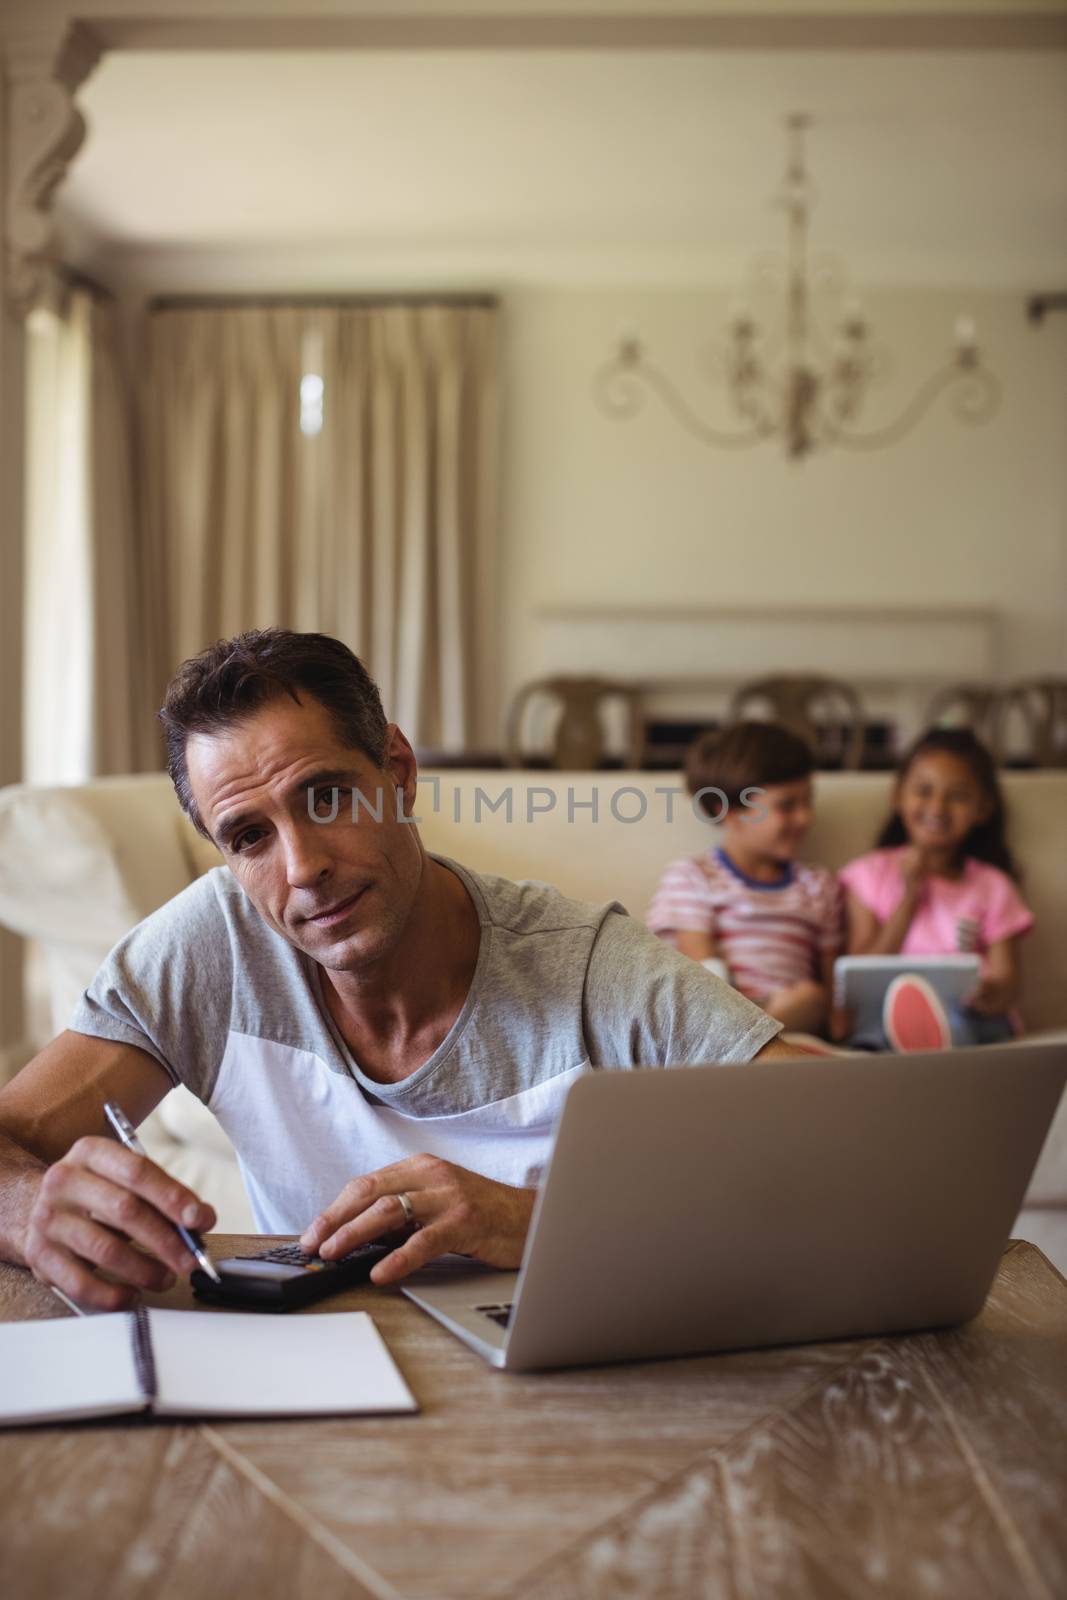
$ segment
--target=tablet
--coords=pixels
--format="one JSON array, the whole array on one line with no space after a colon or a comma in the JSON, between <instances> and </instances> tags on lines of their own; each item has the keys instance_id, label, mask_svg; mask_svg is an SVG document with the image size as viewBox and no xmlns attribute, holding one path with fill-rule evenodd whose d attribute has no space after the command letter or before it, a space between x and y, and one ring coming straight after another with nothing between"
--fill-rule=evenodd
<instances>
[{"instance_id":1,"label":"tablet","mask_svg":"<svg viewBox=\"0 0 1067 1600\"><path fill-rule=\"evenodd\" d=\"M850 1012L850 1031L854 1034L880 1028L885 994L891 981L902 974L920 974L935 991L947 1010L965 999L978 985L981 963L980 956L973 954L922 956L898 954L871 954L840 957L834 965L834 1004Z\"/></svg>"}]
</instances>

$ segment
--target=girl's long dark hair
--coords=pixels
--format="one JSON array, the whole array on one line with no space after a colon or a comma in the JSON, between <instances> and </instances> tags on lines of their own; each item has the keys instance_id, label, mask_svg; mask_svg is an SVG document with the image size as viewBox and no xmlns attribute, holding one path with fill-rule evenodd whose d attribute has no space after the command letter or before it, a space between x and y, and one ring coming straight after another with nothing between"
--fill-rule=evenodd
<instances>
[{"instance_id":1,"label":"girl's long dark hair","mask_svg":"<svg viewBox=\"0 0 1067 1600\"><path fill-rule=\"evenodd\" d=\"M1006 812L994 762L990 752L969 729L933 728L918 737L903 757L897 772L897 783L901 784L917 757L932 752L947 753L966 764L992 808L988 820L972 829L962 844L961 854L992 865L1018 881L1020 874L1006 840ZM894 809L878 840L878 847L889 847L908 843L908 837L898 811Z\"/></svg>"}]
</instances>

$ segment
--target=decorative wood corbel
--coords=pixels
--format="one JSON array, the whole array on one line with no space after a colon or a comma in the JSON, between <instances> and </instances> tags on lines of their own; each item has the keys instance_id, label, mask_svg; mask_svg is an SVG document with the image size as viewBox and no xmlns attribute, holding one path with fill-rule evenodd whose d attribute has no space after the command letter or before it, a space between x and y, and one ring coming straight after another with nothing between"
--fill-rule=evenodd
<instances>
[{"instance_id":1,"label":"decorative wood corbel","mask_svg":"<svg viewBox=\"0 0 1067 1600\"><path fill-rule=\"evenodd\" d=\"M6 56L8 91L6 190L4 198L4 241L8 259L10 299L20 315L30 308L56 255L55 227L51 209L53 194L85 138L86 123L72 100L75 91L86 79L101 55L101 46L90 28L78 22L61 31L51 31L8 42Z\"/></svg>"}]
</instances>

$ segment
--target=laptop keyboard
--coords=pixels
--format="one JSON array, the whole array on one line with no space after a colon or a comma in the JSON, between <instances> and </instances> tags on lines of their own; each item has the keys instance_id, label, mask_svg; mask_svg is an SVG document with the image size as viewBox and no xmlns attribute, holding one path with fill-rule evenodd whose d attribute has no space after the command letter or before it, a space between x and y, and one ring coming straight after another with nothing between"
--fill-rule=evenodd
<instances>
[{"instance_id":1,"label":"laptop keyboard","mask_svg":"<svg viewBox=\"0 0 1067 1600\"><path fill-rule=\"evenodd\" d=\"M474 1308L504 1328L509 1328L514 1308L513 1303L482 1305Z\"/></svg>"}]
</instances>

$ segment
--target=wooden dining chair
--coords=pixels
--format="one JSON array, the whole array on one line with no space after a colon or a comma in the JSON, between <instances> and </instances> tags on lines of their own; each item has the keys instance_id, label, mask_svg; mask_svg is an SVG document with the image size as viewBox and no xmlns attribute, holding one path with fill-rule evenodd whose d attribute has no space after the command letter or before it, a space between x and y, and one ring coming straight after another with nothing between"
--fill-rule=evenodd
<instances>
[{"instance_id":1,"label":"wooden dining chair","mask_svg":"<svg viewBox=\"0 0 1067 1600\"><path fill-rule=\"evenodd\" d=\"M839 680L813 675L790 674L771 676L745 684L734 695L729 711L730 722L761 716L780 724L809 743L819 763L850 769L859 768L863 759L865 714L860 697L851 686Z\"/></svg>"},{"instance_id":2,"label":"wooden dining chair","mask_svg":"<svg viewBox=\"0 0 1067 1600\"><path fill-rule=\"evenodd\" d=\"M935 692L925 708L924 727L962 727L970 730L996 753L999 715L998 709L1003 686L982 682L964 682L944 686Z\"/></svg>"},{"instance_id":3,"label":"wooden dining chair","mask_svg":"<svg viewBox=\"0 0 1067 1600\"><path fill-rule=\"evenodd\" d=\"M639 769L643 760L645 737L643 694L640 686L597 677L559 676L530 682L520 689L510 708L506 734L507 764L518 767L545 762L557 770L595 770L604 764L609 754L609 709L613 704L622 709L624 758L627 768Z\"/></svg>"},{"instance_id":4,"label":"wooden dining chair","mask_svg":"<svg viewBox=\"0 0 1067 1600\"><path fill-rule=\"evenodd\" d=\"M1038 767L1067 768L1067 677L1042 677L1019 681L1000 692L994 712L994 745L1003 759L1009 752ZM1011 742L1013 726L1022 726L1023 738L1017 745Z\"/></svg>"}]
</instances>

